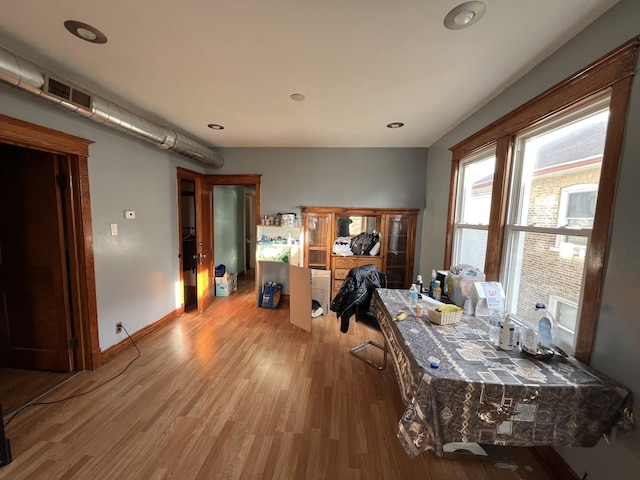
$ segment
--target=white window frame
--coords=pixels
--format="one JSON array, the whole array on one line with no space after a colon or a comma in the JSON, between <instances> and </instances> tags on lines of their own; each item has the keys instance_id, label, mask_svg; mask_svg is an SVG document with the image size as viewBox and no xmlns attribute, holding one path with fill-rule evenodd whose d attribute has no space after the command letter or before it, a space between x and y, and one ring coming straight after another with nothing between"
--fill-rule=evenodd
<instances>
[{"instance_id":1,"label":"white window frame","mask_svg":"<svg viewBox=\"0 0 640 480\"><path fill-rule=\"evenodd\" d=\"M477 223L475 224L463 222L462 217L465 206L467 187L463 182L466 169L472 164L484 161L491 157L495 157L496 151L495 144L461 160L458 172L458 187L456 195L456 207L453 228L453 235L452 264L456 265L461 263L462 251L462 235L465 230L472 230L488 232L489 226L489 219L484 223ZM484 265L472 265L480 270L484 269ZM486 259L486 243L485 246L485 251L482 256ZM489 198L489 209L491 206L491 198Z\"/></svg>"},{"instance_id":2,"label":"white window frame","mask_svg":"<svg viewBox=\"0 0 640 480\"><path fill-rule=\"evenodd\" d=\"M492 208L484 270L487 280L501 280L505 269L506 227L515 153L514 137L557 115L570 111L604 95L611 96L611 105L606 134L606 147L603 153L596 211L590 245L585 254L583 291L589 292L579 300L580 310L576 337L575 356L584 363L590 363L597 330L597 322L601 309L599 294L604 284L604 273L610 238L618 175L620 170L623 146L627 128L626 117L629 106L632 81L637 69L638 38L635 37L541 93L500 118L485 126L451 147L452 159L447 228L445 247L444 266L448 268L452 264L454 238L453 231L457 193L457 174L461 160L473 153L489 145L496 145L496 164L492 198Z\"/></svg>"},{"instance_id":3,"label":"white window frame","mask_svg":"<svg viewBox=\"0 0 640 480\"><path fill-rule=\"evenodd\" d=\"M575 347L575 339L579 322L579 306L577 303L556 295L551 294L549 297L549 301L548 310L556 321L555 322L556 327L558 330L562 330L570 334L574 341L571 345L564 345L560 344L558 345L561 349L572 351ZM576 310L576 326L573 331L570 330L564 326L559 324L560 323L556 320L560 318L559 312L561 303Z\"/></svg>"},{"instance_id":4,"label":"white window frame","mask_svg":"<svg viewBox=\"0 0 640 480\"><path fill-rule=\"evenodd\" d=\"M578 254L584 257L591 242L591 229L568 229L564 225L556 227L539 227L534 224L526 224L526 215L521 215L521 211L529 204L530 182L525 183L521 180L525 174L524 170L523 145L527 140L547 133L610 107L610 95L607 95L581 108L577 109L550 122L546 122L515 136L515 157L505 232L502 267L500 278L502 283L506 286L505 293L506 297L505 310L511 314L517 322L521 323L523 319L519 318L515 315L516 307L513 303L519 291L520 285L517 259L521 254L523 245L517 241L522 233L554 234L557 238L566 236L568 230L574 235L587 236L587 245ZM584 269L581 282L584 286L585 269ZM580 305L582 302L583 291L580 295ZM517 222L522 217L524 223Z\"/></svg>"},{"instance_id":5,"label":"white window frame","mask_svg":"<svg viewBox=\"0 0 640 480\"><path fill-rule=\"evenodd\" d=\"M566 236L582 236L587 237L587 244L589 243L592 230L591 228L575 228L567 226L567 211L570 195L578 193L591 192L597 192L599 184L591 183L589 184L581 184L568 186L561 189L560 196L558 219L558 227L567 229L571 231L557 237L556 242L556 250L563 251L568 248L574 253L580 256L584 257L586 253L586 246L582 245L574 244L565 240Z\"/></svg>"}]
</instances>

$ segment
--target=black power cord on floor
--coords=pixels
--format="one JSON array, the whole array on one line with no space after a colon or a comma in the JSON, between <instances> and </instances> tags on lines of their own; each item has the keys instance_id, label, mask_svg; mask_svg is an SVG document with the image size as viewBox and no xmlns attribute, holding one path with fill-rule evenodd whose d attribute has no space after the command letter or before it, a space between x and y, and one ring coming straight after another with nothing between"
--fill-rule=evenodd
<instances>
[{"instance_id":1,"label":"black power cord on floor","mask_svg":"<svg viewBox=\"0 0 640 480\"><path fill-rule=\"evenodd\" d=\"M15 417L24 410L30 407L38 405L53 405L91 393L122 375L141 355L141 351L124 326L122 328L137 351L137 356L130 361L124 368L124 369L117 374L87 391L75 394L58 400L41 402L33 402L25 405L12 414L8 421L4 425L5 429Z\"/></svg>"}]
</instances>

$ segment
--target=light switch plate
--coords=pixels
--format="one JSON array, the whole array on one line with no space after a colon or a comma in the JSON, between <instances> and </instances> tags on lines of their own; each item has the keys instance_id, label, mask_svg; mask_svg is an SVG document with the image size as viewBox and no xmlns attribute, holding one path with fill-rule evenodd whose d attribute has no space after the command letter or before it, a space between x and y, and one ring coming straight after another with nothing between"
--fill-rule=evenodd
<instances>
[{"instance_id":1,"label":"light switch plate","mask_svg":"<svg viewBox=\"0 0 640 480\"><path fill-rule=\"evenodd\" d=\"M111 224L110 223L110 227L111 235L114 236L118 235L118 225L115 223Z\"/></svg>"},{"instance_id":2,"label":"light switch plate","mask_svg":"<svg viewBox=\"0 0 640 480\"><path fill-rule=\"evenodd\" d=\"M124 212L125 219L134 219L136 218L135 211L129 210L128 210Z\"/></svg>"}]
</instances>

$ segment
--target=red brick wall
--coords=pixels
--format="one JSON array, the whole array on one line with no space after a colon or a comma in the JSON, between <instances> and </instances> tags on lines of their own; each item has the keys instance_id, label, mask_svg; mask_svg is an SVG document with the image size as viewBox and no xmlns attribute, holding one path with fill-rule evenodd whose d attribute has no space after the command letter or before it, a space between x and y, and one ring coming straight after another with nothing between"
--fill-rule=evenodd
<instances>
[{"instance_id":1,"label":"red brick wall","mask_svg":"<svg viewBox=\"0 0 640 480\"><path fill-rule=\"evenodd\" d=\"M537 318L535 314L535 303L542 302L549 307L549 295L555 295L577 303L579 299L584 262L584 258L575 255L570 258L562 258L556 248L556 235L536 234L526 233L525 252L523 259L516 314L520 317L530 320ZM534 178L531 187L531 194L528 211L527 223L542 226L557 226L558 213L562 188L580 184L599 183L600 165L596 166L574 172L568 171L558 174Z\"/></svg>"}]
</instances>

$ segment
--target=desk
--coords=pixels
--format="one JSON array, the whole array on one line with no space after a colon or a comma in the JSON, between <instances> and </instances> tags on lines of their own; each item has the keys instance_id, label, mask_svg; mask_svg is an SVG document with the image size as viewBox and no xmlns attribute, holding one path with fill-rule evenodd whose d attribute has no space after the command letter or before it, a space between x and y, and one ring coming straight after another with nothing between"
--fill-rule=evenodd
<instances>
[{"instance_id":1,"label":"desk","mask_svg":"<svg viewBox=\"0 0 640 480\"><path fill-rule=\"evenodd\" d=\"M413 457L426 450L433 450L442 457L444 444L455 442L476 442L482 444L525 446L544 445L593 446L616 425L626 431L633 426L632 397L628 390L571 357L565 358L558 355L547 361L540 361L516 349L508 352L499 350L489 342L487 320L465 315L460 323L448 325L436 325L410 314L406 320L399 322L393 320L399 310L409 311L407 290L376 289L370 306L375 313L392 356L395 373L406 409L398 425L397 435L408 455ZM433 360L439 362L439 368L430 368Z\"/></svg>"}]
</instances>

